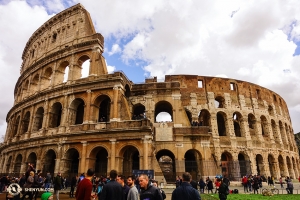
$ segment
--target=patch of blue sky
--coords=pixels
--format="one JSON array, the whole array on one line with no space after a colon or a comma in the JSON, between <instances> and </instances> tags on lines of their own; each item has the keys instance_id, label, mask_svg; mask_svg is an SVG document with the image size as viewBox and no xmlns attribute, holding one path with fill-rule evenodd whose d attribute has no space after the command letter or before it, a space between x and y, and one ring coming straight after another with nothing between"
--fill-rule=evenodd
<instances>
[{"instance_id":1,"label":"patch of blue sky","mask_svg":"<svg viewBox=\"0 0 300 200\"><path fill-rule=\"evenodd\" d=\"M296 38L299 38L294 36L296 35L293 35L293 30L295 26L296 26L298 22L299 23L297 20L293 20L290 24L282 29L285 33L287 35L287 39L290 41L294 42L297 46L293 55L294 56L300 55L300 43L299 39Z\"/></svg>"}]
</instances>

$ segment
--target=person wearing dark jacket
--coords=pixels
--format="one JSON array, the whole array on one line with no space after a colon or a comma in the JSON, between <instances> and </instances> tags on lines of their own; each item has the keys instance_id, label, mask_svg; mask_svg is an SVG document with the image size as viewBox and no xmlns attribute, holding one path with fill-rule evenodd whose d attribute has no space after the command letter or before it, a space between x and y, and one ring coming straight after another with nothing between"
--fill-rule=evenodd
<instances>
[{"instance_id":1,"label":"person wearing dark jacket","mask_svg":"<svg viewBox=\"0 0 300 200\"><path fill-rule=\"evenodd\" d=\"M174 190L172 194L171 200L201 200L201 198L199 192L191 186L190 182L192 178L190 174L191 173L185 172L182 176L182 181L181 185Z\"/></svg>"},{"instance_id":2,"label":"person wearing dark jacket","mask_svg":"<svg viewBox=\"0 0 300 200\"><path fill-rule=\"evenodd\" d=\"M53 182L54 184L54 191L56 196L56 200L59 200L59 192L62 188L61 174L59 171Z\"/></svg>"},{"instance_id":3,"label":"person wearing dark jacket","mask_svg":"<svg viewBox=\"0 0 300 200\"><path fill-rule=\"evenodd\" d=\"M110 181L106 184L104 185L100 195L100 199L103 200L124 200L124 195L123 190L121 184L120 184L116 181L117 175L117 171L115 170L111 170L110 173Z\"/></svg>"},{"instance_id":4,"label":"person wearing dark jacket","mask_svg":"<svg viewBox=\"0 0 300 200\"><path fill-rule=\"evenodd\" d=\"M140 200L163 200L162 194L161 194L160 190L156 187L151 185L149 179L147 175L143 174L139 176L139 183L141 188L140 195Z\"/></svg>"},{"instance_id":5,"label":"person wearing dark jacket","mask_svg":"<svg viewBox=\"0 0 300 200\"><path fill-rule=\"evenodd\" d=\"M219 199L222 200L226 200L227 198L228 193L229 195L229 189L227 183L226 185L226 180L224 181L225 178L223 178L223 180L221 182L219 189Z\"/></svg>"}]
</instances>

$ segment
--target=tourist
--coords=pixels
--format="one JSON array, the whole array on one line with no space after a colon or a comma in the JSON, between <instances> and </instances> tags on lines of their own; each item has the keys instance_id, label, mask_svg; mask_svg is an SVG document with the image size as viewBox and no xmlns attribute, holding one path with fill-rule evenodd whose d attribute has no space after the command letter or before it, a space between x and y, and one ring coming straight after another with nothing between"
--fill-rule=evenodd
<instances>
[{"instance_id":1,"label":"tourist","mask_svg":"<svg viewBox=\"0 0 300 200\"><path fill-rule=\"evenodd\" d=\"M229 195L229 189L227 184L226 183L227 181L224 182L225 176L221 182L219 189L219 199L222 200L226 200L227 198L228 193Z\"/></svg>"},{"instance_id":2,"label":"tourist","mask_svg":"<svg viewBox=\"0 0 300 200\"><path fill-rule=\"evenodd\" d=\"M24 195L22 196L22 200L24 200L25 196L27 196L28 195L30 200L32 200L33 196L33 193L31 191L27 191L25 190L31 188L34 182L34 173L32 170L30 173L29 171L29 175L26 181L26 182L23 187L24 187L25 191Z\"/></svg>"},{"instance_id":3,"label":"tourist","mask_svg":"<svg viewBox=\"0 0 300 200\"><path fill-rule=\"evenodd\" d=\"M100 195L100 199L103 200L124 200L123 190L121 184L120 185L117 181L116 183L117 173L117 171L115 170L111 170L110 173L110 181L106 184L104 185Z\"/></svg>"},{"instance_id":4,"label":"tourist","mask_svg":"<svg viewBox=\"0 0 300 200\"><path fill-rule=\"evenodd\" d=\"M288 194L293 194L293 189L294 189L292 181L289 179L287 182L287 188L286 189Z\"/></svg>"},{"instance_id":5,"label":"tourist","mask_svg":"<svg viewBox=\"0 0 300 200\"><path fill-rule=\"evenodd\" d=\"M94 175L94 170L92 169L88 169L85 178L82 179L79 183L77 187L76 193L75 194L76 200L89 200L92 198L90 197L95 198L95 196L93 195L91 195L93 188L92 182L91 182Z\"/></svg>"},{"instance_id":6,"label":"tourist","mask_svg":"<svg viewBox=\"0 0 300 200\"><path fill-rule=\"evenodd\" d=\"M145 174L143 174L139 176L139 181L141 189L140 196L140 200L163 200L162 194L161 193L157 187L151 185L148 176Z\"/></svg>"},{"instance_id":7,"label":"tourist","mask_svg":"<svg viewBox=\"0 0 300 200\"><path fill-rule=\"evenodd\" d=\"M139 193L137 189L137 187L135 187L135 180L133 176L128 176L127 179L127 184L130 188L130 189L127 196L127 200L139 200Z\"/></svg>"},{"instance_id":8,"label":"tourist","mask_svg":"<svg viewBox=\"0 0 300 200\"><path fill-rule=\"evenodd\" d=\"M199 181L199 184L198 182L200 189L200 193L204 193L204 190L206 185L202 177Z\"/></svg>"},{"instance_id":9,"label":"tourist","mask_svg":"<svg viewBox=\"0 0 300 200\"><path fill-rule=\"evenodd\" d=\"M73 176L71 180L70 188L71 186L69 197L72 198L74 197L74 190L76 186L78 176L77 178L77 176Z\"/></svg>"},{"instance_id":10,"label":"tourist","mask_svg":"<svg viewBox=\"0 0 300 200\"><path fill-rule=\"evenodd\" d=\"M158 186L158 181L154 180L152 181L152 185L158 188L161 193L161 194L164 200L165 198L166 200L166 195L164 191Z\"/></svg>"},{"instance_id":11,"label":"tourist","mask_svg":"<svg viewBox=\"0 0 300 200\"><path fill-rule=\"evenodd\" d=\"M116 180L117 180L118 183L121 184L124 196L124 199L127 200L127 196L130 189L130 187L126 184L125 183L125 176L123 175L118 175Z\"/></svg>"},{"instance_id":12,"label":"tourist","mask_svg":"<svg viewBox=\"0 0 300 200\"><path fill-rule=\"evenodd\" d=\"M54 186L54 192L56 196L56 200L59 200L59 192L62 188L61 174L59 171L56 177L55 177L53 182Z\"/></svg>"}]
</instances>

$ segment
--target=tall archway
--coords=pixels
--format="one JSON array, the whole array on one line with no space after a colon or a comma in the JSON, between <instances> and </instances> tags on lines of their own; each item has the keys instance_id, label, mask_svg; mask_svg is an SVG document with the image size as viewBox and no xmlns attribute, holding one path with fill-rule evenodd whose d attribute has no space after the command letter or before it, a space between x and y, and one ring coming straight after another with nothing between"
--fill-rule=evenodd
<instances>
[{"instance_id":1,"label":"tall archway","mask_svg":"<svg viewBox=\"0 0 300 200\"><path fill-rule=\"evenodd\" d=\"M239 153L238 156L239 166L240 170L239 175L240 177L245 176L251 174L251 172L252 172L250 163L249 158L244 155L245 154Z\"/></svg>"},{"instance_id":2,"label":"tall archway","mask_svg":"<svg viewBox=\"0 0 300 200\"><path fill-rule=\"evenodd\" d=\"M20 116L17 116L17 117L14 124L13 125L13 136L16 136L18 132L20 120Z\"/></svg>"},{"instance_id":3,"label":"tall archway","mask_svg":"<svg viewBox=\"0 0 300 200\"><path fill-rule=\"evenodd\" d=\"M68 173L72 175L73 176L78 174L79 164L79 152L74 148L69 149L66 153L65 159L66 165L64 166L68 166L68 170L67 168Z\"/></svg>"},{"instance_id":4,"label":"tall archway","mask_svg":"<svg viewBox=\"0 0 300 200\"><path fill-rule=\"evenodd\" d=\"M108 153L106 149L102 147L97 147L93 149L90 155L90 160L94 160L95 159L94 167L96 176L101 176L105 177L107 176L108 166ZM89 166L92 167L92 165Z\"/></svg>"},{"instance_id":5,"label":"tall archway","mask_svg":"<svg viewBox=\"0 0 300 200\"><path fill-rule=\"evenodd\" d=\"M16 176L20 175L22 162L22 156L20 153L16 158L14 166L14 171L13 171L16 175Z\"/></svg>"},{"instance_id":6,"label":"tall archway","mask_svg":"<svg viewBox=\"0 0 300 200\"><path fill-rule=\"evenodd\" d=\"M287 166L290 178L294 179L295 177L294 178L294 173L292 163L289 157L287 155L286 160Z\"/></svg>"},{"instance_id":7,"label":"tall archway","mask_svg":"<svg viewBox=\"0 0 300 200\"><path fill-rule=\"evenodd\" d=\"M185 171L190 173L192 176L193 180L199 180L200 176L200 174L204 174L200 172L201 168L200 159L201 161L201 154L197 151L195 149L191 149L186 152L184 157L185 159Z\"/></svg>"},{"instance_id":8,"label":"tall archway","mask_svg":"<svg viewBox=\"0 0 300 200\"><path fill-rule=\"evenodd\" d=\"M256 156L256 165L257 173L260 175L265 175L265 171L263 158L262 155L258 154Z\"/></svg>"},{"instance_id":9,"label":"tall archway","mask_svg":"<svg viewBox=\"0 0 300 200\"><path fill-rule=\"evenodd\" d=\"M226 118L226 114L223 112L218 112L217 115L217 120L218 130L219 136L224 136L228 135L226 133L226 123L225 125Z\"/></svg>"},{"instance_id":10,"label":"tall archway","mask_svg":"<svg viewBox=\"0 0 300 200\"><path fill-rule=\"evenodd\" d=\"M248 115L248 125L250 133L250 134L252 137L256 135L255 126L256 128L256 120L255 116L251 113L249 114Z\"/></svg>"},{"instance_id":11,"label":"tall archway","mask_svg":"<svg viewBox=\"0 0 300 200\"><path fill-rule=\"evenodd\" d=\"M97 121L100 122L109 122L110 118L110 114L111 100L107 95L102 95L98 97L97 97L95 101L95 106L98 110L97 114L98 112Z\"/></svg>"},{"instance_id":12,"label":"tall archway","mask_svg":"<svg viewBox=\"0 0 300 200\"><path fill-rule=\"evenodd\" d=\"M215 99L215 107L218 108L225 108L225 99L221 96L217 96Z\"/></svg>"},{"instance_id":13,"label":"tall archway","mask_svg":"<svg viewBox=\"0 0 300 200\"><path fill-rule=\"evenodd\" d=\"M283 155L279 155L278 157L278 161L280 173L280 176L283 177L285 176L284 167L284 160L282 156Z\"/></svg>"},{"instance_id":14,"label":"tall archway","mask_svg":"<svg viewBox=\"0 0 300 200\"><path fill-rule=\"evenodd\" d=\"M165 101L161 101L157 103L156 102L155 109L155 122L166 121L173 121L173 110L172 106L169 102ZM166 116L161 116L161 115L165 115ZM163 120L166 119L168 120ZM170 116L170 120L169 118Z\"/></svg>"},{"instance_id":15,"label":"tall archway","mask_svg":"<svg viewBox=\"0 0 300 200\"><path fill-rule=\"evenodd\" d=\"M199 114L199 117L198 117L200 125L205 126L211 126L210 119L210 114L208 110L204 109L202 109Z\"/></svg>"},{"instance_id":16,"label":"tall archway","mask_svg":"<svg viewBox=\"0 0 300 200\"><path fill-rule=\"evenodd\" d=\"M84 55L80 57L78 61L78 62L81 67L81 77L79 78L84 78L89 76L90 68L90 58L86 55Z\"/></svg>"},{"instance_id":17,"label":"tall archway","mask_svg":"<svg viewBox=\"0 0 300 200\"><path fill-rule=\"evenodd\" d=\"M52 128L60 126L61 120L62 111L62 107L61 103L57 102L55 103L54 103L51 109L51 111L49 117L49 127Z\"/></svg>"},{"instance_id":18,"label":"tall archway","mask_svg":"<svg viewBox=\"0 0 300 200\"><path fill-rule=\"evenodd\" d=\"M44 111L43 107L39 107L36 112L34 120L33 128L32 131L37 131L42 128L43 121L44 115Z\"/></svg>"},{"instance_id":19,"label":"tall archway","mask_svg":"<svg viewBox=\"0 0 300 200\"><path fill-rule=\"evenodd\" d=\"M128 176L132 174L133 170L138 170L140 169L139 156L139 152L137 148L133 146L126 146L121 150L121 154L124 153L122 154L124 155L119 155L123 157L123 163L122 161L123 167L123 175Z\"/></svg>"},{"instance_id":20,"label":"tall archway","mask_svg":"<svg viewBox=\"0 0 300 200\"><path fill-rule=\"evenodd\" d=\"M229 152L224 152L223 154L222 152L221 159L221 165L222 175L227 177L232 178L233 169L232 156Z\"/></svg>"},{"instance_id":21,"label":"tall archway","mask_svg":"<svg viewBox=\"0 0 300 200\"><path fill-rule=\"evenodd\" d=\"M126 84L125 87L125 97L128 98L129 98L131 93L130 88L128 84Z\"/></svg>"},{"instance_id":22,"label":"tall archway","mask_svg":"<svg viewBox=\"0 0 300 200\"><path fill-rule=\"evenodd\" d=\"M83 100L79 98L77 98L72 101L72 102L69 109L69 121L70 125L81 124L83 123L84 115L84 106L85 104Z\"/></svg>"},{"instance_id":23,"label":"tall archway","mask_svg":"<svg viewBox=\"0 0 300 200\"><path fill-rule=\"evenodd\" d=\"M31 152L28 157L27 160L27 162L33 164L34 168L36 167L37 157L36 153L32 152Z\"/></svg>"},{"instance_id":24,"label":"tall archway","mask_svg":"<svg viewBox=\"0 0 300 200\"><path fill-rule=\"evenodd\" d=\"M237 112L234 112L233 115L233 121L235 136L238 137L242 137L242 131L243 133L241 126L242 128L242 117L241 113Z\"/></svg>"},{"instance_id":25,"label":"tall archway","mask_svg":"<svg viewBox=\"0 0 300 200\"><path fill-rule=\"evenodd\" d=\"M50 150L49 149L45 155L44 161L43 172L45 175L48 171L50 174L54 174L55 169L56 155L55 151L51 149Z\"/></svg>"},{"instance_id":26,"label":"tall archway","mask_svg":"<svg viewBox=\"0 0 300 200\"><path fill-rule=\"evenodd\" d=\"M266 117L262 115L261 118L260 116L261 121L262 135L264 136L268 136L268 123Z\"/></svg>"},{"instance_id":27,"label":"tall archway","mask_svg":"<svg viewBox=\"0 0 300 200\"><path fill-rule=\"evenodd\" d=\"M276 173L276 167L275 169L276 165L276 162L274 157L272 156L274 155L269 154L268 157L268 162L269 166L270 174L272 177L277 178Z\"/></svg>"},{"instance_id":28,"label":"tall archway","mask_svg":"<svg viewBox=\"0 0 300 200\"><path fill-rule=\"evenodd\" d=\"M24 117L22 121L22 127L21 134L23 134L27 132L28 132L29 128L30 117L30 113L28 110L24 116Z\"/></svg>"},{"instance_id":29,"label":"tall archway","mask_svg":"<svg viewBox=\"0 0 300 200\"><path fill-rule=\"evenodd\" d=\"M174 155L170 150L164 149L157 152L156 157L157 160L161 169L166 181L169 182L174 183L176 178L176 174L175 157Z\"/></svg>"}]
</instances>

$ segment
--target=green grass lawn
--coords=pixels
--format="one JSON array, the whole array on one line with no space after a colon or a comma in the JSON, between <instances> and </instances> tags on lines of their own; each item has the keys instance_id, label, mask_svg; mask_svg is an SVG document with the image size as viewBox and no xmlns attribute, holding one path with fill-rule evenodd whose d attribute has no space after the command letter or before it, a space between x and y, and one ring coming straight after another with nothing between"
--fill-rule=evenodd
<instances>
[{"instance_id":1,"label":"green grass lawn","mask_svg":"<svg viewBox=\"0 0 300 200\"><path fill-rule=\"evenodd\" d=\"M289 200L299 200L300 198L300 194L295 195L297 194L292 195L282 194L271 196L264 196L261 194L231 194L227 196L227 200L261 200L265 199L278 200L288 199ZM201 199L204 200L214 200L219 199L217 194L201 194Z\"/></svg>"}]
</instances>

